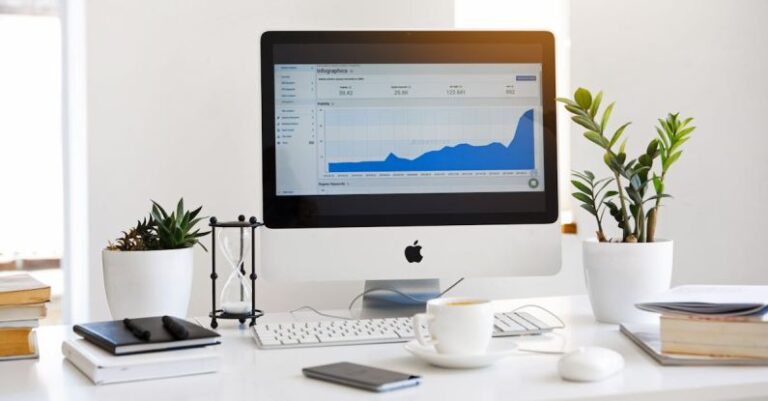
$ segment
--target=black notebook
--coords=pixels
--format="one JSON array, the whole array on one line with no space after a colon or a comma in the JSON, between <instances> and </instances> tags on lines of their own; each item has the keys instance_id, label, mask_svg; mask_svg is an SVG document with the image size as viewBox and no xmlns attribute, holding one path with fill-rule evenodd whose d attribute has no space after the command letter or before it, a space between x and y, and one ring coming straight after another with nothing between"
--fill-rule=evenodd
<instances>
[{"instance_id":1,"label":"black notebook","mask_svg":"<svg viewBox=\"0 0 768 401\"><path fill-rule=\"evenodd\" d=\"M189 335L185 340L176 340L164 326L161 317L131 319L134 324L151 333L150 339L146 341L138 338L129 330L125 326L122 320L87 323L73 326L73 331L88 341L113 354L118 355L196 347L218 344L219 334L213 331L179 318L173 318L176 322L185 327Z\"/></svg>"}]
</instances>

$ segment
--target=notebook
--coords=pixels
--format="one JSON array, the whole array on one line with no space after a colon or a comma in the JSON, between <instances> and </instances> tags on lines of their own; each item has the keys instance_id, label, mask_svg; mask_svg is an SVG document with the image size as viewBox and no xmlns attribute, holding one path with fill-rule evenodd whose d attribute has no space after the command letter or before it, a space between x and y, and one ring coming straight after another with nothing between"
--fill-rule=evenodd
<instances>
[{"instance_id":1,"label":"notebook","mask_svg":"<svg viewBox=\"0 0 768 401\"><path fill-rule=\"evenodd\" d=\"M136 337L124 325L123 321L108 321L88 323L74 326L73 331L90 342L113 354L118 355L205 346L219 343L219 334L213 331L182 319L174 319L189 331L188 339L183 340L176 340L163 326L162 317L150 317L146 318L131 319L135 324L151 333L150 341L144 341Z\"/></svg>"},{"instance_id":2,"label":"notebook","mask_svg":"<svg viewBox=\"0 0 768 401\"><path fill-rule=\"evenodd\" d=\"M210 347L120 356L115 356L94 345L83 339L65 340L62 344L62 352L66 359L95 384L103 384L183 376L214 372L218 370L221 363L219 354Z\"/></svg>"}]
</instances>

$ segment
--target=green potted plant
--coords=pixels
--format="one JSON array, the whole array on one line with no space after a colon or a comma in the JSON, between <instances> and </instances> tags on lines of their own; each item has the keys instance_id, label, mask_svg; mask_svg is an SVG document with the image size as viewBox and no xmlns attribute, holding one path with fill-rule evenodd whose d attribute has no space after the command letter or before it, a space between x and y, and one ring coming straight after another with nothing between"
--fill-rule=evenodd
<instances>
[{"instance_id":1,"label":"green potted plant","mask_svg":"<svg viewBox=\"0 0 768 401\"><path fill-rule=\"evenodd\" d=\"M191 292L193 273L193 246L198 245L205 249L199 239L209 233L200 231L196 226L204 217L198 217L202 206L191 211L185 210L183 199L178 202L176 209L169 214L162 206L153 201L151 210L148 216L138 221L134 227L122 232L122 236L109 243L102 253L102 258L105 289L109 306L113 319L117 319L164 315L186 317Z\"/></svg>"},{"instance_id":2,"label":"green potted plant","mask_svg":"<svg viewBox=\"0 0 768 401\"><path fill-rule=\"evenodd\" d=\"M587 286L593 311L598 321L613 323L648 320L651 316L635 309L634 304L649 296L670 288L673 259L673 240L656 238L656 230L664 200L670 197L666 191L666 180L670 169L682 156L682 145L689 140L695 127L691 125L692 118L681 119L678 112L659 119L655 134L642 153L635 158L627 157L625 132L631 123L625 123L609 132L608 125L615 103L610 104L601 111L603 92L594 95L587 89L579 88L574 94L573 99L557 98L572 115L572 121L585 129L583 136L600 148L603 160L610 173L602 178L590 171L576 171L572 172L573 197L579 201L581 207L594 217L596 224L596 237L583 243L583 259ZM613 220L618 228L616 237L611 238L606 230L607 220Z\"/></svg>"}]
</instances>

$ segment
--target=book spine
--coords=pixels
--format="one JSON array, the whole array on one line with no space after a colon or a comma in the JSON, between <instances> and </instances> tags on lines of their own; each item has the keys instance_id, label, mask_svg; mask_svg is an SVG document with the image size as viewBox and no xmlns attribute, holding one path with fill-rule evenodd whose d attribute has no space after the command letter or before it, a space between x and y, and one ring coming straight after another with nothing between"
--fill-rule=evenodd
<instances>
[{"instance_id":1,"label":"book spine","mask_svg":"<svg viewBox=\"0 0 768 401\"><path fill-rule=\"evenodd\" d=\"M97 367L92 363L86 357L80 353L78 349L67 341L62 342L62 353L69 362L79 370L95 384L100 384L100 379Z\"/></svg>"},{"instance_id":2,"label":"book spine","mask_svg":"<svg viewBox=\"0 0 768 401\"><path fill-rule=\"evenodd\" d=\"M726 357L759 358L768 358L768 348L741 347L737 346L687 343L673 342L663 342L661 349L663 353L695 355L713 357Z\"/></svg>"},{"instance_id":3,"label":"book spine","mask_svg":"<svg viewBox=\"0 0 768 401\"><path fill-rule=\"evenodd\" d=\"M751 322L726 323L714 321L695 321L666 318L662 317L660 327L660 334L662 343L668 342L706 344L715 345L749 347L768 348L768 324Z\"/></svg>"}]
</instances>

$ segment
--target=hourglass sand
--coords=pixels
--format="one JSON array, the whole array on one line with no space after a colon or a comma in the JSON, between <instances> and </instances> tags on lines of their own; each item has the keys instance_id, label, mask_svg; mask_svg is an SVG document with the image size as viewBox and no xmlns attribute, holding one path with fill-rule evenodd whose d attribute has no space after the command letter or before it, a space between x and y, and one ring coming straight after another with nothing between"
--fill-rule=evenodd
<instances>
[{"instance_id":1,"label":"hourglass sand","mask_svg":"<svg viewBox=\"0 0 768 401\"><path fill-rule=\"evenodd\" d=\"M219 222L215 217L211 217L209 225L212 231L212 242L211 246L212 258L212 271L210 277L212 281L212 298L211 327L215 329L218 325L217 319L237 319L242 325L247 319L251 320L250 325L254 325L257 318L263 315L262 311L255 308L255 261L254 240L256 228L262 225L252 216L247 222L244 215L240 215L237 221ZM221 253L228 268L222 269L228 273L218 299L221 308L217 310L216 281L219 277L216 270L217 252ZM250 256L251 262L251 272L247 276L245 268L245 260Z\"/></svg>"}]
</instances>

